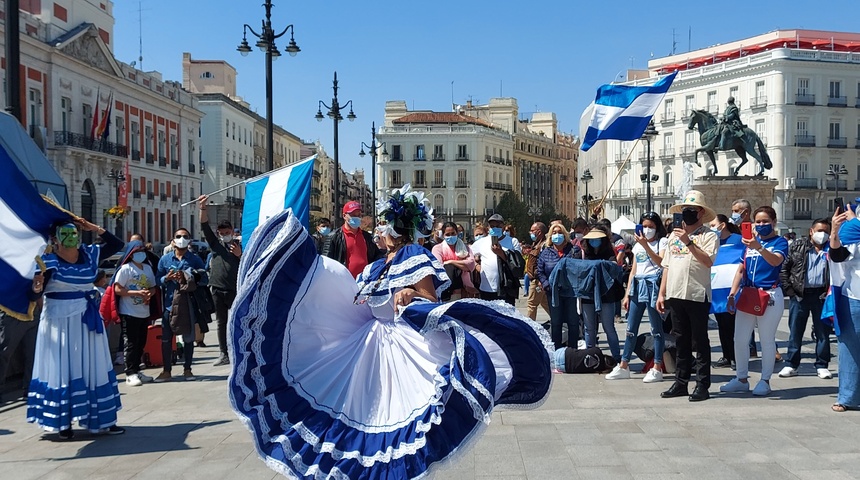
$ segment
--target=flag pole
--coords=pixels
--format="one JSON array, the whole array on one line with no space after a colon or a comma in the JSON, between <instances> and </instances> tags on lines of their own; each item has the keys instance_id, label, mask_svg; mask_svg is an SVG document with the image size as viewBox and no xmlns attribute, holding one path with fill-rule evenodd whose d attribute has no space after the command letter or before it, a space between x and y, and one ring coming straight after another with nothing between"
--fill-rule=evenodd
<instances>
[{"instance_id":1,"label":"flag pole","mask_svg":"<svg viewBox=\"0 0 860 480\"><path fill-rule=\"evenodd\" d=\"M244 180L239 182L206 194L207 197L230 189L271 175L287 168L290 168L298 164L315 158L316 154L292 164L286 165L281 167ZM196 203L197 199L181 204L180 208Z\"/></svg>"},{"instance_id":2,"label":"flag pole","mask_svg":"<svg viewBox=\"0 0 860 480\"><path fill-rule=\"evenodd\" d=\"M595 212L599 207L602 211L602 207L608 195L621 173L624 169L633 153L641 138L636 140L636 141L628 153L627 157L618 170L614 178L594 210Z\"/></svg>"}]
</instances>

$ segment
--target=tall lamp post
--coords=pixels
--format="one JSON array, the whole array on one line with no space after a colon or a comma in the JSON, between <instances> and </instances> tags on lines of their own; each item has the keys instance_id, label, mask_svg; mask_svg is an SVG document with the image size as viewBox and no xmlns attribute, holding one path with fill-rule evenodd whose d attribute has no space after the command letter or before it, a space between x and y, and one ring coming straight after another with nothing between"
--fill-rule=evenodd
<instances>
[{"instance_id":1,"label":"tall lamp post","mask_svg":"<svg viewBox=\"0 0 860 480\"><path fill-rule=\"evenodd\" d=\"M831 165L828 170L829 171L825 174L829 177L833 177L835 186L835 194L834 199L839 198L839 177L847 175L849 173L844 165L838 166L835 170L832 165Z\"/></svg>"},{"instance_id":2,"label":"tall lamp post","mask_svg":"<svg viewBox=\"0 0 860 480\"><path fill-rule=\"evenodd\" d=\"M647 126L646 129L643 133L642 139L646 141L646 167L645 174L639 177L646 183L646 212L652 212L652 198L651 185L652 181L651 168L651 143L658 133L652 119Z\"/></svg>"},{"instance_id":3,"label":"tall lamp post","mask_svg":"<svg viewBox=\"0 0 860 480\"><path fill-rule=\"evenodd\" d=\"M318 103L318 111L314 117L321 123L324 118L322 111L322 107L327 108L327 116L333 120L334 163L335 177L335 208L335 217L340 210L340 202L339 163L339 157L338 152L339 148L338 131L338 124L344 119L341 114L341 110L349 106L349 112L346 118L351 122L355 120L356 116L353 112L351 99L341 106L338 100L338 86L337 73L334 71L333 88L333 97L330 106L321 100Z\"/></svg>"},{"instance_id":4,"label":"tall lamp post","mask_svg":"<svg viewBox=\"0 0 860 480\"><path fill-rule=\"evenodd\" d=\"M372 139L370 145L363 142L361 144L361 149L359 156L363 158L366 154L364 148L368 148L372 162L372 183L371 187L372 193L372 208L375 209L377 201L376 172L376 166L377 156L381 155L384 161L389 155L385 146L385 142L382 142L377 145L376 136L376 131L375 122L372 122L372 127L371 131L372 135ZM382 146L382 150L381 154L377 154L377 149Z\"/></svg>"},{"instance_id":5,"label":"tall lamp post","mask_svg":"<svg viewBox=\"0 0 860 480\"><path fill-rule=\"evenodd\" d=\"M272 5L271 0L265 0L264 6L265 10L265 18L262 22L262 28L260 33L255 32L248 24L244 24L243 39L237 49L243 56L247 56L252 50L247 41L247 32L250 31L258 40L255 45L265 53L266 77L266 166L268 171L274 170L273 149L273 108L272 104L273 94L272 61L282 56L274 41L290 31L290 41L285 50L290 56L296 56L300 49L294 39L294 29L292 24L288 25L282 32L276 34L273 29L271 21L271 13Z\"/></svg>"},{"instance_id":6,"label":"tall lamp post","mask_svg":"<svg viewBox=\"0 0 860 480\"><path fill-rule=\"evenodd\" d=\"M585 208L585 219L587 220L590 215L589 212L590 197L588 194L588 184L593 178L590 169L586 169L583 173L580 179L585 185L585 194L583 197Z\"/></svg>"},{"instance_id":7,"label":"tall lamp post","mask_svg":"<svg viewBox=\"0 0 860 480\"><path fill-rule=\"evenodd\" d=\"M532 224L536 223L536 216L539 212L539 209L536 208L532 206L529 206L528 210L528 214L532 216L533 221Z\"/></svg>"},{"instance_id":8,"label":"tall lamp post","mask_svg":"<svg viewBox=\"0 0 860 480\"><path fill-rule=\"evenodd\" d=\"M107 174L107 178L113 180L115 185L115 205L119 205L119 183L124 182L126 178L122 170L118 169L111 169L109 173ZM116 236L122 238L122 224L123 220L121 218L117 218L115 228Z\"/></svg>"}]
</instances>

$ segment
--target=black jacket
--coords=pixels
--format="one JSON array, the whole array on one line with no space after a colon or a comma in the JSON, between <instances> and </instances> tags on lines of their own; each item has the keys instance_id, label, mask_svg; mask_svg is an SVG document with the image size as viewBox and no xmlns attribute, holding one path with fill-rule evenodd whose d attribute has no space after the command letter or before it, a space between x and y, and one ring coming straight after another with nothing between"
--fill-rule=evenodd
<instances>
[{"instance_id":1,"label":"black jacket","mask_svg":"<svg viewBox=\"0 0 860 480\"><path fill-rule=\"evenodd\" d=\"M795 296L799 297L803 296L805 282L807 278L808 267L807 266L808 252L814 248L810 239L804 238L793 242L788 251L788 255L782 265L780 272L780 279L783 291L786 296ZM829 287L829 263L826 263L824 275L825 283L824 287Z\"/></svg>"},{"instance_id":2,"label":"black jacket","mask_svg":"<svg viewBox=\"0 0 860 480\"><path fill-rule=\"evenodd\" d=\"M212 254L212 258L209 264L208 285L217 289L232 292L236 292L237 288L237 277L240 259L230 252L227 246L216 236L208 222L201 222L201 227Z\"/></svg>"},{"instance_id":3,"label":"black jacket","mask_svg":"<svg viewBox=\"0 0 860 480\"><path fill-rule=\"evenodd\" d=\"M326 237L320 254L333 259L345 265L347 259L345 237L344 239L343 227L337 229ZM376 247L372 237L368 232L361 230L367 249L367 262L369 264L382 257L384 253Z\"/></svg>"}]
</instances>

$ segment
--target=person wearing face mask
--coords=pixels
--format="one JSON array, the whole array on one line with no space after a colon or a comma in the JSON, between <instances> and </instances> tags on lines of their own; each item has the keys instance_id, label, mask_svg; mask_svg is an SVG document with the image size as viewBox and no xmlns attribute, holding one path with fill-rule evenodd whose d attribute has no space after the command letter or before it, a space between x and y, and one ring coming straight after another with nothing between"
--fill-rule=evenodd
<instances>
[{"instance_id":1,"label":"person wearing face mask","mask_svg":"<svg viewBox=\"0 0 860 480\"><path fill-rule=\"evenodd\" d=\"M228 313L235 299L237 286L237 277L242 251L241 243L233 237L234 231L232 224L225 220L219 223L217 227L217 236L210 226L207 212L208 196L202 194L198 199L199 216L201 225L201 229L211 250L211 258L208 263L208 285L211 291L217 324L217 333L220 355L214 366L230 365L227 342L227 333Z\"/></svg>"},{"instance_id":2,"label":"person wearing face mask","mask_svg":"<svg viewBox=\"0 0 860 480\"><path fill-rule=\"evenodd\" d=\"M550 315L550 311L545 292L537 275L537 271L540 255L545 246L548 246L547 237L548 230L545 224L541 222L535 222L530 229L530 237L533 244L531 249L525 254L526 260L527 292L527 316L533 320L536 320L538 306L541 306Z\"/></svg>"},{"instance_id":3,"label":"person wearing face mask","mask_svg":"<svg viewBox=\"0 0 860 480\"><path fill-rule=\"evenodd\" d=\"M664 268L656 308L662 314L670 310L676 341L677 354L676 379L669 389L661 393L661 397L668 398L687 396L689 401L702 401L710 398L708 390L711 384L710 366L711 362L708 325L711 295L711 269L719 246L717 235L703 222L710 222L717 214L706 204L703 193L691 189L685 196L683 202L670 208L670 213L681 213L683 217L682 227L673 229L668 238L668 243L662 264ZM694 364L691 346L695 340L697 356L695 362L697 385L692 394L687 390Z\"/></svg>"},{"instance_id":4,"label":"person wearing face mask","mask_svg":"<svg viewBox=\"0 0 860 480\"><path fill-rule=\"evenodd\" d=\"M365 266L382 257L384 252L381 252L373 241L373 236L369 233L360 229L362 214L361 204L356 201L349 201L342 207L342 212L344 223L342 227L334 230L326 239L322 249L322 255L333 259L346 266L352 275L356 277L362 272Z\"/></svg>"},{"instance_id":5,"label":"person wearing face mask","mask_svg":"<svg viewBox=\"0 0 860 480\"><path fill-rule=\"evenodd\" d=\"M457 300L463 297L463 290L476 292L471 279L471 273L475 268L475 261L471 249L458 237L455 223L447 222L443 225L443 242L434 246L431 251L433 255L443 266L451 281L451 285L441 295L442 301Z\"/></svg>"},{"instance_id":6,"label":"person wearing face mask","mask_svg":"<svg viewBox=\"0 0 860 480\"><path fill-rule=\"evenodd\" d=\"M751 222L750 216L751 212L751 205L749 201L745 199L737 199L732 204L731 208L732 212L729 221L733 224L738 226L742 223L747 222Z\"/></svg>"},{"instance_id":7,"label":"person wearing face mask","mask_svg":"<svg viewBox=\"0 0 860 480\"><path fill-rule=\"evenodd\" d=\"M609 380L631 378L630 374L629 363L638 338L639 328L644 312L648 311L651 333L654 340L654 364L644 377L643 383L661 382L663 378L662 365L665 345L662 318L656 308L656 302L662 270L662 260L667 244L665 229L658 214L650 211L641 217L640 222L642 226L642 235L634 235L636 242L632 250L634 261L630 272L625 295L622 301L623 308L628 311L626 337L621 361L605 378Z\"/></svg>"},{"instance_id":8,"label":"person wearing face mask","mask_svg":"<svg viewBox=\"0 0 860 480\"><path fill-rule=\"evenodd\" d=\"M617 267L618 276L613 278L610 286L601 296L599 305L594 299L586 298L580 298L580 306L584 327L586 347L590 348L597 346L598 326L601 325L606 335L612 357L618 362L621 357L620 346L614 320L617 305L624 296L623 279L623 271L616 261L616 252L611 239L611 232L605 227L599 224L582 237L585 242L582 252L583 259L589 261L613 261Z\"/></svg>"},{"instance_id":9,"label":"person wearing face mask","mask_svg":"<svg viewBox=\"0 0 860 480\"><path fill-rule=\"evenodd\" d=\"M737 310L735 330L735 354L737 366L736 378L720 387L720 391L730 393L744 393L750 391L749 378L749 357L743 343L757 325L762 346L761 379L752 391L752 395L765 396L771 392L770 380L774 369L776 346L776 333L784 308L784 296L781 288L780 271L788 252L788 245L786 239L778 235L775 229L777 219L775 210L769 205L757 208L753 214L756 236L751 239L741 239L747 247L744 261L738 268L728 299L727 307L729 311ZM736 309L741 286L750 287L768 293L769 299L763 312L756 314ZM754 293L754 289L746 289L744 294Z\"/></svg>"},{"instance_id":10,"label":"person wearing face mask","mask_svg":"<svg viewBox=\"0 0 860 480\"><path fill-rule=\"evenodd\" d=\"M316 231L311 235L313 239L318 252L321 252L325 242L327 236L331 234L331 223L330 219L326 218L319 218L316 223Z\"/></svg>"},{"instance_id":11,"label":"person wearing face mask","mask_svg":"<svg viewBox=\"0 0 860 480\"><path fill-rule=\"evenodd\" d=\"M730 222L728 217L722 214L718 214L709 224L712 231L718 235L720 247L711 270L712 275L711 284L714 295L710 311L717 321L722 355L713 365L714 368L735 368L734 343L735 321L735 313L726 311L726 301L721 301L724 291L726 298L731 286L737 267L742 261L746 246L741 242L740 227Z\"/></svg>"},{"instance_id":12,"label":"person wearing face mask","mask_svg":"<svg viewBox=\"0 0 860 480\"><path fill-rule=\"evenodd\" d=\"M476 223L473 227L473 239L472 244L483 238L487 235L487 228L481 223Z\"/></svg>"},{"instance_id":13,"label":"person wearing face mask","mask_svg":"<svg viewBox=\"0 0 860 480\"><path fill-rule=\"evenodd\" d=\"M115 274L113 285L114 293L118 300L118 312L125 330L126 339L124 356L125 362L126 384L130 386L140 386L144 383L152 382L153 378L141 372L140 367L147 338L150 314L150 301L156 293L156 279L155 274L150 265L146 262L147 258L144 246L139 241L131 244L122 264Z\"/></svg>"},{"instance_id":14,"label":"person wearing face mask","mask_svg":"<svg viewBox=\"0 0 860 480\"><path fill-rule=\"evenodd\" d=\"M481 238L473 243L472 248L478 263L477 269L480 273L479 295L482 300L502 300L514 305L519 292L519 286L515 290L511 288L505 289L501 279L502 271L508 263L508 251L513 250L513 246L510 237L503 236L504 218L499 214L494 214L488 218L488 236Z\"/></svg>"},{"instance_id":15,"label":"person wearing face mask","mask_svg":"<svg viewBox=\"0 0 860 480\"><path fill-rule=\"evenodd\" d=\"M513 250L522 253L522 249L521 245L519 241L516 237L516 229L512 224L508 223L504 226L503 235L505 239L510 241Z\"/></svg>"},{"instance_id":16,"label":"person wearing face mask","mask_svg":"<svg viewBox=\"0 0 860 480\"><path fill-rule=\"evenodd\" d=\"M779 377L795 377L801 361L801 346L809 315L812 314L812 328L816 342L814 366L820 379L832 379L832 374L828 368L831 357L830 346L830 327L821 320L824 299L830 285L830 275L827 254L831 228L830 219L821 218L814 221L809 231L809 237L794 241L789 247L788 254L781 268L780 275L784 294L789 297L789 327L790 331L786 365L779 373Z\"/></svg>"},{"instance_id":17,"label":"person wearing face mask","mask_svg":"<svg viewBox=\"0 0 860 480\"><path fill-rule=\"evenodd\" d=\"M574 220L571 229L570 240L573 245L578 248L582 249L582 239L585 233L589 230L587 221L581 217Z\"/></svg>"},{"instance_id":18,"label":"person wearing face mask","mask_svg":"<svg viewBox=\"0 0 860 480\"><path fill-rule=\"evenodd\" d=\"M566 324L568 328L568 335L567 346L577 348L580 330L580 317L577 311L577 298L566 296L559 296L554 303L550 301L551 290L550 277L556 266L562 258L581 258L581 250L570 242L569 237L563 225L554 223L549 230L549 234L537 259L537 264L535 268L536 280L531 287L540 291L546 303L553 305L549 309L551 338L554 344L555 349L561 349L564 345L562 341L563 326Z\"/></svg>"},{"instance_id":19,"label":"person wearing face mask","mask_svg":"<svg viewBox=\"0 0 860 480\"><path fill-rule=\"evenodd\" d=\"M160 259L155 277L163 288L163 303L165 307L162 319L162 357L164 361L163 371L154 379L156 383L172 381L172 362L167 359L172 359L174 334L171 327L170 320L174 296L179 288L186 271L205 271L205 266L202 259L189 250L191 239L190 232L185 228L180 228L175 231L173 242L174 248ZM184 360L183 378L187 381L197 380L192 371L194 343L194 333L193 328L189 334L183 334ZM208 283L205 273L200 282L201 284Z\"/></svg>"}]
</instances>

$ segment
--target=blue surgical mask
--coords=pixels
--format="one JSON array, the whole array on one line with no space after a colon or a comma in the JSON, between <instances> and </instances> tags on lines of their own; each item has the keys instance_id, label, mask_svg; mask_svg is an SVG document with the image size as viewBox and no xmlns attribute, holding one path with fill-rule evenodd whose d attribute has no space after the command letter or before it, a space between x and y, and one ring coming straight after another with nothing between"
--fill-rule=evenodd
<instances>
[{"instance_id":1,"label":"blue surgical mask","mask_svg":"<svg viewBox=\"0 0 860 480\"><path fill-rule=\"evenodd\" d=\"M771 235L773 232L773 226L770 224L765 224L763 225L756 225L756 231L760 237L765 237Z\"/></svg>"},{"instance_id":2,"label":"blue surgical mask","mask_svg":"<svg viewBox=\"0 0 860 480\"><path fill-rule=\"evenodd\" d=\"M733 212L730 217L730 222L738 226L741 222L742 218L741 214L737 212Z\"/></svg>"},{"instance_id":3,"label":"blue surgical mask","mask_svg":"<svg viewBox=\"0 0 860 480\"><path fill-rule=\"evenodd\" d=\"M537 235L534 233L530 233L530 237L533 242L537 240Z\"/></svg>"},{"instance_id":4,"label":"blue surgical mask","mask_svg":"<svg viewBox=\"0 0 860 480\"><path fill-rule=\"evenodd\" d=\"M458 237L456 236L444 236L444 238L445 242L449 245L454 245L457 243L458 239Z\"/></svg>"},{"instance_id":5,"label":"blue surgical mask","mask_svg":"<svg viewBox=\"0 0 860 480\"><path fill-rule=\"evenodd\" d=\"M503 233L503 229L500 227L489 228L489 235L492 237L502 237Z\"/></svg>"},{"instance_id":6,"label":"blue surgical mask","mask_svg":"<svg viewBox=\"0 0 860 480\"><path fill-rule=\"evenodd\" d=\"M135 252L132 256L132 261L136 263L141 264L146 260L147 256L146 257L146 252L142 251L137 251L139 252Z\"/></svg>"},{"instance_id":7,"label":"blue surgical mask","mask_svg":"<svg viewBox=\"0 0 860 480\"><path fill-rule=\"evenodd\" d=\"M510 235L509 231L504 231L503 234L504 238L505 237L511 236Z\"/></svg>"},{"instance_id":8,"label":"blue surgical mask","mask_svg":"<svg viewBox=\"0 0 860 480\"><path fill-rule=\"evenodd\" d=\"M323 227L318 230L321 235L328 235L330 232L330 227Z\"/></svg>"},{"instance_id":9,"label":"blue surgical mask","mask_svg":"<svg viewBox=\"0 0 860 480\"><path fill-rule=\"evenodd\" d=\"M590 246L595 249L597 249L601 246L602 242L602 239L589 239L588 241Z\"/></svg>"},{"instance_id":10,"label":"blue surgical mask","mask_svg":"<svg viewBox=\"0 0 860 480\"><path fill-rule=\"evenodd\" d=\"M348 223L349 227L353 228L357 228L360 226L361 222L361 218L357 217L349 216Z\"/></svg>"},{"instance_id":11,"label":"blue surgical mask","mask_svg":"<svg viewBox=\"0 0 860 480\"><path fill-rule=\"evenodd\" d=\"M457 234L457 238L462 239L460 240L464 239L464 232L460 232Z\"/></svg>"},{"instance_id":12,"label":"blue surgical mask","mask_svg":"<svg viewBox=\"0 0 860 480\"><path fill-rule=\"evenodd\" d=\"M564 240L564 235L560 233L555 233L551 235L551 239L552 243L556 245L560 245Z\"/></svg>"},{"instance_id":13,"label":"blue surgical mask","mask_svg":"<svg viewBox=\"0 0 860 480\"><path fill-rule=\"evenodd\" d=\"M487 235L482 235L478 234L480 235L475 235L474 240L475 241L481 240L480 239L485 237Z\"/></svg>"}]
</instances>

